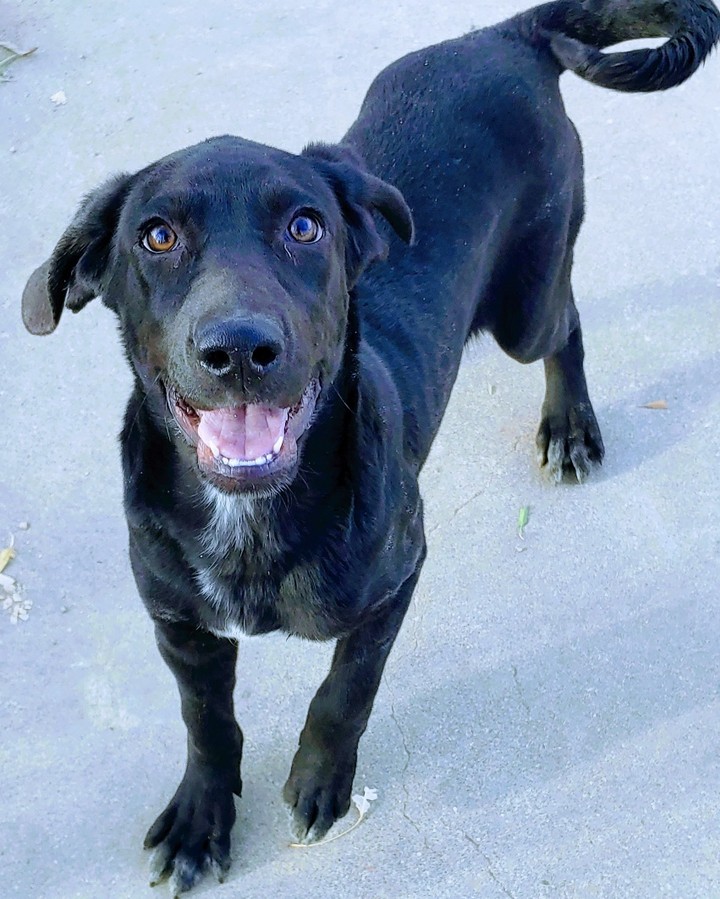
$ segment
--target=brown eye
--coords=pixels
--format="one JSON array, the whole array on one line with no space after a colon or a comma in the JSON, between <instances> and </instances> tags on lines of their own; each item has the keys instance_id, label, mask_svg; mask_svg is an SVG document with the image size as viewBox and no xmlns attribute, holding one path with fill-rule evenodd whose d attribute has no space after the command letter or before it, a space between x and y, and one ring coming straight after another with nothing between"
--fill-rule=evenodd
<instances>
[{"instance_id":1,"label":"brown eye","mask_svg":"<svg viewBox=\"0 0 720 899\"><path fill-rule=\"evenodd\" d=\"M157 253L164 253L173 249L177 243L178 238L176 234L170 226L163 222L158 222L146 230L142 239L143 246L152 252Z\"/></svg>"},{"instance_id":2,"label":"brown eye","mask_svg":"<svg viewBox=\"0 0 720 899\"><path fill-rule=\"evenodd\" d=\"M323 235L323 228L320 222L315 216L308 213L302 213L295 216L288 227L288 233L293 240L303 243L314 243L320 240Z\"/></svg>"}]
</instances>

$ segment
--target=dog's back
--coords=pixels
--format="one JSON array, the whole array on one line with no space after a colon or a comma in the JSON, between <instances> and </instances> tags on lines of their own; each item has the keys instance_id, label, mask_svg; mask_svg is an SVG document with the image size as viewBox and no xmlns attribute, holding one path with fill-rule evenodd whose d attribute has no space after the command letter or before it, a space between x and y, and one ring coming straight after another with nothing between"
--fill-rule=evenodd
<instances>
[{"instance_id":1,"label":"dog's back","mask_svg":"<svg viewBox=\"0 0 720 899\"><path fill-rule=\"evenodd\" d=\"M408 54L381 72L370 86L358 118L343 140L358 151L370 169L399 188L412 208L418 238L415 246L407 248L385 228L390 248L389 264L369 270L357 289L365 336L389 362L403 395L412 452L422 462L441 418L459 363L459 349L471 334L486 329L512 357L526 363L549 356L572 331L566 285L573 247L582 221L584 200L582 151L577 132L565 113L558 77L567 67L592 82L623 91L663 90L685 80L699 66L720 35L720 18L713 4L695 0L664 4L649 0L617 0L610 2L559 0L534 8L503 23ZM598 48L629 38L671 35L661 48L602 54Z\"/></svg>"}]
</instances>

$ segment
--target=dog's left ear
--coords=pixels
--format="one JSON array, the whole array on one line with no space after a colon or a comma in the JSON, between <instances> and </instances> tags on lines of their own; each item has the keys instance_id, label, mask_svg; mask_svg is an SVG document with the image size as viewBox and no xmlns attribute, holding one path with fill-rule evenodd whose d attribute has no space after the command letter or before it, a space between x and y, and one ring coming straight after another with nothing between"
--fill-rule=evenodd
<instances>
[{"instance_id":1,"label":"dog's left ear","mask_svg":"<svg viewBox=\"0 0 720 899\"><path fill-rule=\"evenodd\" d=\"M22 295L22 318L27 330L36 335L45 335L54 331L65 307L76 313L91 300L103 292L112 243L123 203L132 181L132 175L122 175L111 179L88 196L81 205L75 217L62 236L50 258L32 273Z\"/></svg>"},{"instance_id":2,"label":"dog's left ear","mask_svg":"<svg viewBox=\"0 0 720 899\"><path fill-rule=\"evenodd\" d=\"M376 260L386 258L388 246L378 232L372 213L379 213L390 225L395 233L406 243L410 245L414 242L414 226L411 212L402 194L396 188L367 171L358 155L351 148L340 145L311 144L303 150L303 155L316 160L322 175L330 183L340 204L347 227L348 237L346 252L346 264L349 287L354 285L368 264Z\"/></svg>"}]
</instances>

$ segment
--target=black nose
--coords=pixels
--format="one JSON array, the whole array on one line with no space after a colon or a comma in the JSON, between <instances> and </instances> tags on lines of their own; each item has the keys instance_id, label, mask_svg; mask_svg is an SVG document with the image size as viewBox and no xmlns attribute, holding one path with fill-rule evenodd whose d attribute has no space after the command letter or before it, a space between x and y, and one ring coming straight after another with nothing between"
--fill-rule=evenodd
<instances>
[{"instance_id":1,"label":"black nose","mask_svg":"<svg viewBox=\"0 0 720 899\"><path fill-rule=\"evenodd\" d=\"M208 371L219 378L232 375L247 379L262 377L276 364L284 349L283 335L279 327L270 321L256 317L252 319L212 321L204 323L195 334L195 348L199 362Z\"/></svg>"}]
</instances>

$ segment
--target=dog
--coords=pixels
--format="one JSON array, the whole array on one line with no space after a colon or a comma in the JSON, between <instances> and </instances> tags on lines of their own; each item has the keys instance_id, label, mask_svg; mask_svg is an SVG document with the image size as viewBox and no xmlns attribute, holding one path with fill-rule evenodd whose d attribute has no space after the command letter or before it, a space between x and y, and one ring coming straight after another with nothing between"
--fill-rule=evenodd
<instances>
[{"instance_id":1,"label":"dog","mask_svg":"<svg viewBox=\"0 0 720 899\"><path fill-rule=\"evenodd\" d=\"M159 651L177 679L188 740L186 771L176 793L147 835L154 881L169 876L173 895L190 889L210 867L221 880L228 869L243 739L232 708L238 636L279 630L311 640L337 640L330 671L312 701L284 791L297 840L318 841L349 808L358 749L389 652L408 608L426 553L418 477L443 415L467 340L483 330L519 362L545 361L546 392L537 439L540 464L555 481L569 474L582 482L605 453L583 372L583 342L570 280L573 248L584 213L581 143L564 110L557 81L566 69L600 86L626 91L654 91L680 84L696 70L720 37L720 16L710 0L556 0L497 25L408 55L385 69L372 84L356 121L339 145L310 144L299 156L227 135L181 150L137 172L113 178L86 198L49 259L30 277L22 298L23 322L34 335L52 332L66 307L76 312L97 296L116 314L135 381L121 436L129 552L137 587L155 625ZM632 37L669 37L657 48L603 54L602 48Z\"/></svg>"}]
</instances>

